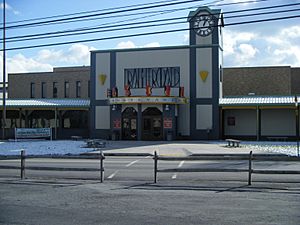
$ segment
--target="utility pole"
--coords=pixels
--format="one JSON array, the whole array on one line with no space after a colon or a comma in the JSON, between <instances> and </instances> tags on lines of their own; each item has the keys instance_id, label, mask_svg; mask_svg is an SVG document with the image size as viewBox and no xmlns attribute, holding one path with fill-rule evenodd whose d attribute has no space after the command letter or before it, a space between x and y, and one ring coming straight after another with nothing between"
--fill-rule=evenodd
<instances>
[{"instance_id":1,"label":"utility pole","mask_svg":"<svg viewBox=\"0 0 300 225\"><path fill-rule=\"evenodd\" d=\"M295 97L295 105L296 121L296 133L297 149L297 155L299 158L299 110L298 99L296 95Z\"/></svg>"},{"instance_id":2,"label":"utility pole","mask_svg":"<svg viewBox=\"0 0 300 225\"><path fill-rule=\"evenodd\" d=\"M3 95L2 99L3 103L2 120L2 138L4 141L5 137L6 117L6 42L5 44L6 36L6 4L5 0L3 0Z\"/></svg>"}]
</instances>

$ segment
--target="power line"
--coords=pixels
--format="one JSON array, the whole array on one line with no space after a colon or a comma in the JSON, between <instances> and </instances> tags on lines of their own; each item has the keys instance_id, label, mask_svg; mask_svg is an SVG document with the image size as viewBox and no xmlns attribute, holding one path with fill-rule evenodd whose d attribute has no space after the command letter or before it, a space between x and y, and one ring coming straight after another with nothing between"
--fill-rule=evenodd
<instances>
[{"instance_id":1,"label":"power line","mask_svg":"<svg viewBox=\"0 0 300 225\"><path fill-rule=\"evenodd\" d=\"M88 20L88 21L96 19L101 19L104 17L98 18L92 18L95 17L106 15L110 15L108 16L112 17L111 14L115 14L134 11L138 10L142 10L161 7L170 6L189 3L205 1L206 0L187 0L189 1L181 2L174 2L166 4L162 4L158 5L141 7L137 8L122 10L118 10L109 12L99 13L81 16L72 17L60 19L44 21L40 22L30 23L11 26L8 26L7 29L24 28L39 26L67 23L76 22L80 22ZM250 3L257 3L261 2L272 1L273 0L250 0L248 1L244 1L229 3L220 4L208 5L206 6L225 6L241 4ZM219 0L221 1L214 1L216 2L220 2L224 0ZM121 16L123 15L118 15Z\"/></svg>"},{"instance_id":2,"label":"power line","mask_svg":"<svg viewBox=\"0 0 300 225\"><path fill-rule=\"evenodd\" d=\"M176 5L189 3L196 2L200 2L205 0L187 0L189 1L179 2L173 2L165 4L160 4L152 6L146 6L135 8L128 9L122 10L118 10L100 13L93 14L87 15L70 17L66 18L50 20L41 22L37 22L24 24L19 25L7 26L6 29L10 29L15 28L25 27L35 25L52 23L62 21L75 20L79 19L92 17L104 15L108 15L121 13L134 11L139 10L151 9L154 8L163 7Z\"/></svg>"},{"instance_id":3,"label":"power line","mask_svg":"<svg viewBox=\"0 0 300 225\"><path fill-rule=\"evenodd\" d=\"M8 42L28 41L29 40L43 39L59 37L78 35L92 34L93 33L104 32L124 30L132 29L145 28L160 26L165 26L179 24L185 22L180 22L164 23L149 25L140 25L140 22L131 23L114 25L115 26L101 26L83 29L64 31L52 32L21 36L11 37L7 37ZM272 6L266 7L254 8L236 11L232 11L224 12L224 14L229 14L245 12L250 11L258 11L266 9L272 9L282 7L293 6L300 5L300 3L295 3L293 4L288 4ZM265 12L242 15L228 16L224 17L227 19L232 18L245 17L254 16L258 16L270 14L286 13L288 12L299 11L300 9L290 9L292 10L277 11ZM177 18L172 18L156 20L142 22L145 24L161 22L178 20L182 19L186 19L186 17L175 17ZM132 27L124 27L122 26L130 26ZM133 25L138 25L140 26L132 26ZM122 28L115 28L120 27Z\"/></svg>"},{"instance_id":4,"label":"power line","mask_svg":"<svg viewBox=\"0 0 300 225\"><path fill-rule=\"evenodd\" d=\"M64 42L60 42L48 44L43 44L19 47L8 48L6 49L7 51L18 50L35 48L46 47L57 46L62 45L79 43L90 42L108 40L124 38L132 37L136 37L161 34L170 33L171 33L190 30L190 28L184 28L180 29L168 30L162 31L150 32L133 34L125 35L113 36L101 38L88 39L72 41ZM281 17L265 19L248 21L231 23L225 25L228 26L232 26L248 24L266 22L274 21L279 20L285 20L289 19L298 18L300 17L300 15L295 15L293 16ZM1 51L3 51L3 49L0 50Z\"/></svg>"},{"instance_id":5,"label":"power line","mask_svg":"<svg viewBox=\"0 0 300 225\"><path fill-rule=\"evenodd\" d=\"M16 23L34 21L39 20L43 20L47 19L63 17L70 16L78 15L83 14L100 12L112 10L123 9L133 7L137 7L142 6L151 5L159 3L165 3L177 1L181 1L179 0L167 0L163 1L158 1L150 3L137 4L124 6L120 7L113 7L104 9L87 11L77 12L76 13L64 14L57 15L45 17L36 18L23 20L6 22L6 24L12 24ZM2 25L1 22L0 25Z\"/></svg>"}]
</instances>

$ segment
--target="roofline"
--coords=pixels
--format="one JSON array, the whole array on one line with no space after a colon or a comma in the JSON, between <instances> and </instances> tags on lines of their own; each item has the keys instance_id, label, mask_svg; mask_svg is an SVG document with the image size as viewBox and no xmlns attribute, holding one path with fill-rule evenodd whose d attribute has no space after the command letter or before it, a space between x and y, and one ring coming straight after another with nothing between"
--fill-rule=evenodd
<instances>
[{"instance_id":1,"label":"roofline","mask_svg":"<svg viewBox=\"0 0 300 225\"><path fill-rule=\"evenodd\" d=\"M241 66L235 67L223 67L223 69L246 69L261 68L296 68L298 67L293 67L290 65L285 65L281 66L279 65L277 66L251 66L239 67Z\"/></svg>"},{"instance_id":2,"label":"roofline","mask_svg":"<svg viewBox=\"0 0 300 225\"><path fill-rule=\"evenodd\" d=\"M207 44L203 45L203 44L201 45L187 45L169 46L155 47L137 48L132 48L116 49L98 50L94 50L90 51L92 54L97 53L101 53L118 52L128 52L143 51L147 51L166 50L181 49L200 48L204 48L217 47L221 48L222 47L218 44Z\"/></svg>"}]
</instances>

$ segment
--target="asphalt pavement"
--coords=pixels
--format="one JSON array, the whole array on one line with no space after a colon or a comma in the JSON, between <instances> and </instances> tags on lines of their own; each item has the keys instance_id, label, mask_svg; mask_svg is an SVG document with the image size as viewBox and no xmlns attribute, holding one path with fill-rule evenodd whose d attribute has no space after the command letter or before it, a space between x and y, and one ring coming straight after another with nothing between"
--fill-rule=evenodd
<instances>
[{"instance_id":1,"label":"asphalt pavement","mask_svg":"<svg viewBox=\"0 0 300 225\"><path fill-rule=\"evenodd\" d=\"M47 224L51 225L102 224L106 225L121 224L139 225L144 224L160 224L164 225L195 224L247 225L260 224L296 225L300 224L300 175L262 175L254 174L251 187L247 184L248 174L243 172L235 173L158 173L158 183L153 183L154 171L154 162L151 156L129 157L108 156L104 161L105 175L104 183L100 183L99 176L99 171L88 172L54 171L25 171L26 179L22 180L18 177L21 173L17 170L0 170L0 224ZM249 153L249 149L239 148L227 148L224 143L183 142L179 143L117 142L110 142L103 151L109 153L115 152L130 153L137 152L152 153L157 149L160 155L169 156L183 156L202 153ZM158 169L179 168L248 168L248 161L158 161ZM78 167L99 169L99 159L26 159L26 166ZM300 169L300 163L294 162L254 162L253 167L261 169ZM18 165L20 160L1 160L0 165ZM92 150L91 154L98 153Z\"/></svg>"}]
</instances>

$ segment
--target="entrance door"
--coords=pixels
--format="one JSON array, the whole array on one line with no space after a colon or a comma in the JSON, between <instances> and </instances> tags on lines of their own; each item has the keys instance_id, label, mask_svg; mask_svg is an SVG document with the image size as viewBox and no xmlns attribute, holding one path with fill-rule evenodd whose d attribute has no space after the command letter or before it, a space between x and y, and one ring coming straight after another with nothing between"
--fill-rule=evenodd
<instances>
[{"instance_id":1,"label":"entrance door","mask_svg":"<svg viewBox=\"0 0 300 225\"><path fill-rule=\"evenodd\" d=\"M137 138L137 113L135 109L131 107L129 107L124 110L122 114L122 139L125 140L136 140Z\"/></svg>"},{"instance_id":2,"label":"entrance door","mask_svg":"<svg viewBox=\"0 0 300 225\"><path fill-rule=\"evenodd\" d=\"M162 140L163 136L162 122L162 114L160 110L154 107L148 107L142 114L142 139L145 140Z\"/></svg>"}]
</instances>

